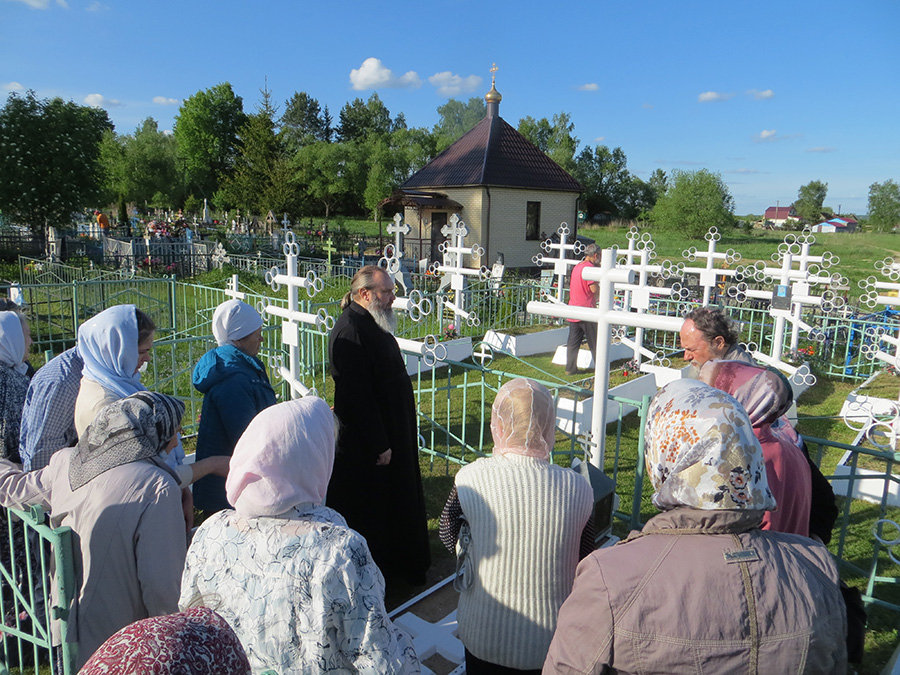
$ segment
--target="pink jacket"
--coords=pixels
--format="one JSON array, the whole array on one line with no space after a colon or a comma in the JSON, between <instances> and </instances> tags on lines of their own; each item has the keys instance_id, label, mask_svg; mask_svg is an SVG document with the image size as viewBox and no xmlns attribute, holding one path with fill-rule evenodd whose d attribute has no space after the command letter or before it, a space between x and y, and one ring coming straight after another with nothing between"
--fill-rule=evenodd
<instances>
[{"instance_id":1,"label":"pink jacket","mask_svg":"<svg viewBox=\"0 0 900 675\"><path fill-rule=\"evenodd\" d=\"M572 592L561 608L557 627L542 673L636 673L649 674L782 673L846 673L846 611L838 587L838 570L826 548L805 537L759 530L761 511L699 510L682 507L659 514L620 544L594 552L580 563Z\"/></svg>"}]
</instances>

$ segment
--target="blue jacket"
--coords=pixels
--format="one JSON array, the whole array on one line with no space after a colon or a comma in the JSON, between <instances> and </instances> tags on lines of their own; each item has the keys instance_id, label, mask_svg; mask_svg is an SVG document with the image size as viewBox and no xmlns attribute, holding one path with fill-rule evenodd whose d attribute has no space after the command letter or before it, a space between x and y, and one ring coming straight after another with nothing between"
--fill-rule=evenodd
<instances>
[{"instance_id":1,"label":"blue jacket","mask_svg":"<svg viewBox=\"0 0 900 675\"><path fill-rule=\"evenodd\" d=\"M197 441L197 460L216 455L231 455L238 440L252 419L262 410L276 403L275 394L261 361L242 352L232 345L224 345L211 350L201 357L194 369L192 381L195 388L204 395ZM225 496L225 479L218 476L208 476L193 484L194 505L202 510L215 511L231 508Z\"/></svg>"}]
</instances>

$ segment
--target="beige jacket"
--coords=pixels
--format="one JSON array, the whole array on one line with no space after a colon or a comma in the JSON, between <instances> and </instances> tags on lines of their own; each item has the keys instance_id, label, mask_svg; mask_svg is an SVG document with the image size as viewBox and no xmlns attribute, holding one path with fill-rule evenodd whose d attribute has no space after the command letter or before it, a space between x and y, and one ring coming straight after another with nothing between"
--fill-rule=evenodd
<instances>
[{"instance_id":1,"label":"beige jacket","mask_svg":"<svg viewBox=\"0 0 900 675\"><path fill-rule=\"evenodd\" d=\"M139 619L176 612L186 549L185 523L181 505L181 491L171 475L148 460L141 460L109 469L75 491L70 490L68 475L73 448L65 448L54 454L48 466L38 471L23 473L16 464L0 460L0 504L17 509L37 503L50 513L51 527L72 527L76 580L79 590L67 639L78 642L77 664L79 668L106 639L121 628Z\"/></svg>"},{"instance_id":2,"label":"beige jacket","mask_svg":"<svg viewBox=\"0 0 900 675\"><path fill-rule=\"evenodd\" d=\"M615 546L595 552L580 563L572 592L561 609L557 628L543 669L543 673L741 674L846 673L846 621L836 565L825 547L805 537L759 530L762 512L704 511L679 507L650 519L642 533L635 533Z\"/></svg>"}]
</instances>

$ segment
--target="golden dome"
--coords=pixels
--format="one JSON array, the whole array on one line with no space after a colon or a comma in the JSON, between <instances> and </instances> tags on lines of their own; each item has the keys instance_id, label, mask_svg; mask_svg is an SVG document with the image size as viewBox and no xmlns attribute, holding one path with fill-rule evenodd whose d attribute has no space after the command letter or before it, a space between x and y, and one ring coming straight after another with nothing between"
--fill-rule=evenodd
<instances>
[{"instance_id":1,"label":"golden dome","mask_svg":"<svg viewBox=\"0 0 900 675\"><path fill-rule=\"evenodd\" d=\"M499 103L502 99L502 95L496 90L495 83L495 74L498 69L495 62L490 70L492 77L492 85L490 91L485 95L485 99L487 103L494 102Z\"/></svg>"}]
</instances>

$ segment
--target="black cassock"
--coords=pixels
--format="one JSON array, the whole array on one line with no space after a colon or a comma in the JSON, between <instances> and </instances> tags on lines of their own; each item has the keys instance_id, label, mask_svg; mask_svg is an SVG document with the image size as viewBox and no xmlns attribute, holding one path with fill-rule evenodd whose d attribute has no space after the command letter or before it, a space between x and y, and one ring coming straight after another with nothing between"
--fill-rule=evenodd
<instances>
[{"instance_id":1,"label":"black cassock","mask_svg":"<svg viewBox=\"0 0 900 675\"><path fill-rule=\"evenodd\" d=\"M418 458L416 407L412 385L395 338L379 328L367 310L352 302L338 319L328 341L330 369L335 382L335 412L341 424L333 474L329 485L326 504L343 515L349 525L365 537L376 563L386 578L400 579L416 585L423 584L430 560L425 503ZM390 464L376 467L376 459L388 449L392 451Z\"/></svg>"}]
</instances>

